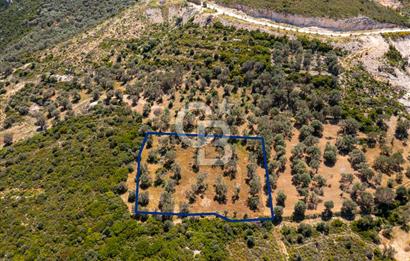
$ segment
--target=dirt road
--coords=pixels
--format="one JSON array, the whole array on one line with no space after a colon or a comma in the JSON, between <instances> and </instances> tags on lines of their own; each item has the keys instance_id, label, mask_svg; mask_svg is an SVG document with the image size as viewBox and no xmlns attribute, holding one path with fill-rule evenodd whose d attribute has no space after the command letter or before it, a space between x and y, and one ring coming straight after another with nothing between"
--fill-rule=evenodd
<instances>
[{"instance_id":1,"label":"dirt road","mask_svg":"<svg viewBox=\"0 0 410 261\"><path fill-rule=\"evenodd\" d=\"M384 33L406 32L410 33L410 28L401 28L399 27L395 28L377 29L371 30L355 31L339 32L317 27L299 27L287 24L276 23L268 19L258 18L253 17L248 15L241 11L234 9L226 7L221 6L215 3L207 2L206 7L215 11L217 15L225 15L254 24L259 25L266 26L275 29L295 32L318 35L322 36L335 37L350 37L355 36L376 35ZM206 8L201 5L202 10Z\"/></svg>"}]
</instances>

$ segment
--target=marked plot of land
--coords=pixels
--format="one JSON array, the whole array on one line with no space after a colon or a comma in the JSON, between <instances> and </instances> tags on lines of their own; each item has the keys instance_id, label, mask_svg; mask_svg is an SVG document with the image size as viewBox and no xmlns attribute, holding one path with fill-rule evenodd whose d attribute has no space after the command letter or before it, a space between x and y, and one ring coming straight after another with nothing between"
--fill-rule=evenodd
<instances>
[{"instance_id":1,"label":"marked plot of land","mask_svg":"<svg viewBox=\"0 0 410 261\"><path fill-rule=\"evenodd\" d=\"M231 149L232 153L228 160L223 163L225 152L224 148L218 145L218 138L207 138L205 144L200 149L186 145L178 136L163 136L149 135L142 151L140 163L140 171L138 183L139 188L137 206L138 211L185 214L214 213L232 220L239 220L271 217L271 209L268 201L270 189L267 188L261 140L229 139L225 138ZM215 159L217 164L206 165L199 155L203 155L207 161Z\"/></svg>"}]
</instances>

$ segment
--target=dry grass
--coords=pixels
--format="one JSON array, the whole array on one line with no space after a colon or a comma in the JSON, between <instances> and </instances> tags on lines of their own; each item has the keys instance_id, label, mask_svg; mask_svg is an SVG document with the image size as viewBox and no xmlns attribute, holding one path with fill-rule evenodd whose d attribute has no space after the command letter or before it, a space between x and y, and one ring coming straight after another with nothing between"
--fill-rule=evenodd
<instances>
[{"instance_id":1,"label":"dry grass","mask_svg":"<svg viewBox=\"0 0 410 261\"><path fill-rule=\"evenodd\" d=\"M245 214L250 218L262 217L270 215L270 209L266 207L267 197L261 188L259 195L260 201L259 207L257 211L253 211L248 208L247 203L249 192L249 186L246 182L248 158L248 153L245 147L236 143L234 146L238 157L237 172L236 178L231 180L229 177L223 177L223 170L218 166L199 166L199 173L208 173L207 181L208 188L203 195L197 197L196 201L190 205L190 213L207 212L216 212L229 217L243 218ZM181 178L180 183L176 186L176 190L173 196L175 203L175 208L174 212L179 212L179 204L187 202L185 193L190 190L192 185L195 184L197 174L192 169L195 153L194 148L190 147L184 149L179 145L175 146L177 154L175 161L181 168ZM218 176L221 176L228 189L227 196L227 200L225 204L221 204L214 200L215 192L214 186ZM158 210L159 199L161 194L165 188L152 186L147 189L150 196L150 201L147 207L148 211L154 211ZM146 164L149 151L153 149L158 149L160 145L158 143L158 137L153 137L153 147L150 149L144 149L141 162ZM156 170L161 167L160 164L147 164L151 179L154 180ZM206 156L210 158L216 155L215 147L211 144L205 146ZM265 170L258 166L257 173L261 182L262 187L265 185ZM240 192L239 200L233 202L232 198L235 186L240 186ZM165 180L169 179L173 173L170 172L166 174ZM238 213L235 216L234 212Z\"/></svg>"}]
</instances>

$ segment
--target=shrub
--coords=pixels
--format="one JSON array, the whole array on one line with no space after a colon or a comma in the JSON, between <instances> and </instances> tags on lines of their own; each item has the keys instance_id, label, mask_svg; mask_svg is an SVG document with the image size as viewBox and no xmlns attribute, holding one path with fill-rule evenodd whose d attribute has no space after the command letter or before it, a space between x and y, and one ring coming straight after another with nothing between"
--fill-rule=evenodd
<instances>
[{"instance_id":1,"label":"shrub","mask_svg":"<svg viewBox=\"0 0 410 261\"><path fill-rule=\"evenodd\" d=\"M322 219L326 221L331 219L333 215L332 209L333 209L335 205L334 205L333 201L329 200L330 201L326 201L324 205L325 205L325 208L322 213Z\"/></svg>"},{"instance_id":2,"label":"shrub","mask_svg":"<svg viewBox=\"0 0 410 261\"><path fill-rule=\"evenodd\" d=\"M188 190L190 191L187 191L186 190L185 195L187 199L190 204L194 203L196 200L196 193L192 190Z\"/></svg>"},{"instance_id":3,"label":"shrub","mask_svg":"<svg viewBox=\"0 0 410 261\"><path fill-rule=\"evenodd\" d=\"M216 193L214 198L218 203L223 204L221 203L226 203L227 195L227 187L223 180L221 176L218 176L216 181L215 188L215 193Z\"/></svg>"},{"instance_id":4,"label":"shrub","mask_svg":"<svg viewBox=\"0 0 410 261\"><path fill-rule=\"evenodd\" d=\"M237 167L236 160L232 159L233 160L230 160L224 170L224 175L230 177L231 179L235 179L237 172Z\"/></svg>"},{"instance_id":5,"label":"shrub","mask_svg":"<svg viewBox=\"0 0 410 261\"><path fill-rule=\"evenodd\" d=\"M143 207L148 205L149 203L149 192L147 191L145 191L139 194L138 204L142 206Z\"/></svg>"},{"instance_id":6,"label":"shrub","mask_svg":"<svg viewBox=\"0 0 410 261\"><path fill-rule=\"evenodd\" d=\"M366 158L364 154L361 150L357 149L355 149L351 151L349 155L349 162L350 162L353 169L358 170L360 166L364 163L366 163Z\"/></svg>"},{"instance_id":7,"label":"shrub","mask_svg":"<svg viewBox=\"0 0 410 261\"><path fill-rule=\"evenodd\" d=\"M173 222L170 220L165 220L163 225L164 231L165 232L167 232L171 230L173 226Z\"/></svg>"},{"instance_id":8,"label":"shrub","mask_svg":"<svg viewBox=\"0 0 410 261\"><path fill-rule=\"evenodd\" d=\"M179 207L179 212L182 213L189 213L189 204L185 203L182 203Z\"/></svg>"},{"instance_id":9,"label":"shrub","mask_svg":"<svg viewBox=\"0 0 410 261\"><path fill-rule=\"evenodd\" d=\"M174 203L172 195L170 192L166 192L161 193L159 204L158 206L161 211L164 212L173 212L174 210Z\"/></svg>"},{"instance_id":10,"label":"shrub","mask_svg":"<svg viewBox=\"0 0 410 261\"><path fill-rule=\"evenodd\" d=\"M131 203L135 202L136 198L136 192L132 190L132 192L130 189L128 196L128 202Z\"/></svg>"},{"instance_id":11,"label":"shrub","mask_svg":"<svg viewBox=\"0 0 410 261\"><path fill-rule=\"evenodd\" d=\"M322 137L323 133L323 124L318 120L313 120L311 123L311 127L313 128L313 132L312 134L317 137L320 138Z\"/></svg>"},{"instance_id":12,"label":"shrub","mask_svg":"<svg viewBox=\"0 0 410 261\"><path fill-rule=\"evenodd\" d=\"M171 167L175 160L176 156L176 152L173 150L168 150L165 155L165 162L164 167L168 169Z\"/></svg>"},{"instance_id":13,"label":"shrub","mask_svg":"<svg viewBox=\"0 0 410 261\"><path fill-rule=\"evenodd\" d=\"M121 195L125 193L125 191L126 193L128 189L125 183L123 182L122 182L116 186L114 190L115 193Z\"/></svg>"},{"instance_id":14,"label":"shrub","mask_svg":"<svg viewBox=\"0 0 410 261\"><path fill-rule=\"evenodd\" d=\"M305 202L299 200L295 205L294 207L293 218L296 221L300 221L304 219L305 217L306 206Z\"/></svg>"},{"instance_id":15,"label":"shrub","mask_svg":"<svg viewBox=\"0 0 410 261\"><path fill-rule=\"evenodd\" d=\"M298 233L303 235L306 238L313 236L312 235L313 230L311 225L303 223L301 223L298 227L297 231Z\"/></svg>"},{"instance_id":16,"label":"shrub","mask_svg":"<svg viewBox=\"0 0 410 261\"><path fill-rule=\"evenodd\" d=\"M239 201L240 187L241 186L236 185L234 188L234 192L232 198L233 203L235 203L238 199Z\"/></svg>"},{"instance_id":17,"label":"shrub","mask_svg":"<svg viewBox=\"0 0 410 261\"><path fill-rule=\"evenodd\" d=\"M389 46L389 50L386 52L385 56L388 62L391 66L397 67L401 69L405 69L407 63L403 57L402 56L400 52L396 49L394 45L390 44Z\"/></svg>"},{"instance_id":18,"label":"shrub","mask_svg":"<svg viewBox=\"0 0 410 261\"><path fill-rule=\"evenodd\" d=\"M374 204L374 198L372 194L368 192L365 191L361 193L359 198L358 201L359 206L361 210L362 214L371 214L373 210Z\"/></svg>"},{"instance_id":19,"label":"shrub","mask_svg":"<svg viewBox=\"0 0 410 261\"><path fill-rule=\"evenodd\" d=\"M405 119L400 119L397 123L397 125L395 131L395 137L398 139L403 140L408 138L408 135L409 121Z\"/></svg>"},{"instance_id":20,"label":"shrub","mask_svg":"<svg viewBox=\"0 0 410 261\"><path fill-rule=\"evenodd\" d=\"M13 135L11 133L8 133L4 134L3 140L4 146L9 146L13 144Z\"/></svg>"},{"instance_id":21,"label":"shrub","mask_svg":"<svg viewBox=\"0 0 410 261\"><path fill-rule=\"evenodd\" d=\"M299 139L300 141L304 141L307 137L313 134L314 130L314 128L310 126L304 125L303 125L300 130Z\"/></svg>"},{"instance_id":22,"label":"shrub","mask_svg":"<svg viewBox=\"0 0 410 261\"><path fill-rule=\"evenodd\" d=\"M283 211L283 207L281 206L275 206L274 209L274 223L278 224L282 221Z\"/></svg>"},{"instance_id":23,"label":"shrub","mask_svg":"<svg viewBox=\"0 0 410 261\"><path fill-rule=\"evenodd\" d=\"M337 156L337 150L336 146L331 145L328 141L326 144L326 145L323 156L324 160L326 165L330 167L334 166L335 162L336 164Z\"/></svg>"},{"instance_id":24,"label":"shrub","mask_svg":"<svg viewBox=\"0 0 410 261\"><path fill-rule=\"evenodd\" d=\"M359 124L355 119L349 118L343 121L341 130L343 134L348 135L350 135L355 136L357 133L360 125Z\"/></svg>"},{"instance_id":25,"label":"shrub","mask_svg":"<svg viewBox=\"0 0 410 261\"><path fill-rule=\"evenodd\" d=\"M250 193L251 196L255 196L258 195L261 189L261 185L259 176L255 173L251 179L249 183L250 189L249 193Z\"/></svg>"},{"instance_id":26,"label":"shrub","mask_svg":"<svg viewBox=\"0 0 410 261\"><path fill-rule=\"evenodd\" d=\"M285 202L287 197L285 193L283 191L279 191L276 197L276 205L280 206L285 207Z\"/></svg>"},{"instance_id":27,"label":"shrub","mask_svg":"<svg viewBox=\"0 0 410 261\"><path fill-rule=\"evenodd\" d=\"M341 216L346 219L349 220L354 220L355 215L356 205L352 200L346 199L348 200L344 200L343 203L341 210Z\"/></svg>"},{"instance_id":28,"label":"shrub","mask_svg":"<svg viewBox=\"0 0 410 261\"><path fill-rule=\"evenodd\" d=\"M409 199L408 192L405 186L401 185L402 186L397 187L396 192L396 200L398 200L399 201L401 205L403 205L407 203Z\"/></svg>"},{"instance_id":29,"label":"shrub","mask_svg":"<svg viewBox=\"0 0 410 261\"><path fill-rule=\"evenodd\" d=\"M376 189L375 198L375 202L377 206L377 210L378 210L380 214L386 214L387 212L392 206L394 202L396 196L392 188L378 188Z\"/></svg>"},{"instance_id":30,"label":"shrub","mask_svg":"<svg viewBox=\"0 0 410 261\"><path fill-rule=\"evenodd\" d=\"M246 240L246 245L247 243L248 248L253 248L255 245L255 241L253 237L254 236L248 236Z\"/></svg>"},{"instance_id":31,"label":"shrub","mask_svg":"<svg viewBox=\"0 0 410 261\"><path fill-rule=\"evenodd\" d=\"M165 183L164 176L165 176L167 172L165 168L159 168L158 170L157 168L155 175L154 186L158 187L159 186L163 185Z\"/></svg>"},{"instance_id":32,"label":"shrub","mask_svg":"<svg viewBox=\"0 0 410 261\"><path fill-rule=\"evenodd\" d=\"M323 234L328 235L329 233L330 228L328 224L323 222L321 222L317 224L316 229L319 232Z\"/></svg>"},{"instance_id":33,"label":"shrub","mask_svg":"<svg viewBox=\"0 0 410 261\"><path fill-rule=\"evenodd\" d=\"M147 162L151 164L153 164L157 163L159 159L158 156L158 152L154 150L150 150L148 154Z\"/></svg>"},{"instance_id":34,"label":"shrub","mask_svg":"<svg viewBox=\"0 0 410 261\"><path fill-rule=\"evenodd\" d=\"M352 135L344 135L342 136L337 138L336 142L336 146L338 149L340 154L341 154L345 155L349 153L355 148L356 140Z\"/></svg>"},{"instance_id":35,"label":"shrub","mask_svg":"<svg viewBox=\"0 0 410 261\"><path fill-rule=\"evenodd\" d=\"M139 184L142 189L146 189L151 186L151 178L150 178L147 166L144 164L142 164L140 168L140 171Z\"/></svg>"},{"instance_id":36,"label":"shrub","mask_svg":"<svg viewBox=\"0 0 410 261\"><path fill-rule=\"evenodd\" d=\"M176 163L174 163L172 167L173 174L172 179L174 179L177 183L177 185L182 177L181 174L181 170L180 166Z\"/></svg>"},{"instance_id":37,"label":"shrub","mask_svg":"<svg viewBox=\"0 0 410 261\"><path fill-rule=\"evenodd\" d=\"M168 179L170 180L167 180L165 187L165 191L169 192L170 193L174 193L175 191L176 181L172 179Z\"/></svg>"},{"instance_id":38,"label":"shrub","mask_svg":"<svg viewBox=\"0 0 410 261\"><path fill-rule=\"evenodd\" d=\"M254 211L258 209L260 201L259 196L250 196L248 199L248 206L251 210L255 210Z\"/></svg>"}]
</instances>

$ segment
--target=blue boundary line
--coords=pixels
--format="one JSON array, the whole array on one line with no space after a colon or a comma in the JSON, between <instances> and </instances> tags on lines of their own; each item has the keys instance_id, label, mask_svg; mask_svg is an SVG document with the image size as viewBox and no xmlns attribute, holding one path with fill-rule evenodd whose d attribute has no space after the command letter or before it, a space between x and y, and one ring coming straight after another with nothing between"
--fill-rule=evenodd
<instances>
[{"instance_id":1,"label":"blue boundary line","mask_svg":"<svg viewBox=\"0 0 410 261\"><path fill-rule=\"evenodd\" d=\"M201 134L188 133L162 132L146 132L139 152L137 158L137 165L136 186L136 193L135 208L134 215L153 215L174 216L185 217L194 216L198 216L202 217L207 216L215 216L229 222L250 222L273 221L274 219L274 214L272 196L272 191L271 186L269 180L269 175L267 162L267 158L264 138L260 136L232 136L213 134L207 134L209 135ZM238 139L251 140L259 140L262 145L263 158L265 171L266 180L266 184L268 192L268 206L270 209L271 217L256 218L238 219L231 219L218 213L214 212L192 213L159 212L155 211L139 211L138 209L139 187L139 183L141 163L141 155L149 136L178 136L193 137L216 138Z\"/></svg>"}]
</instances>

